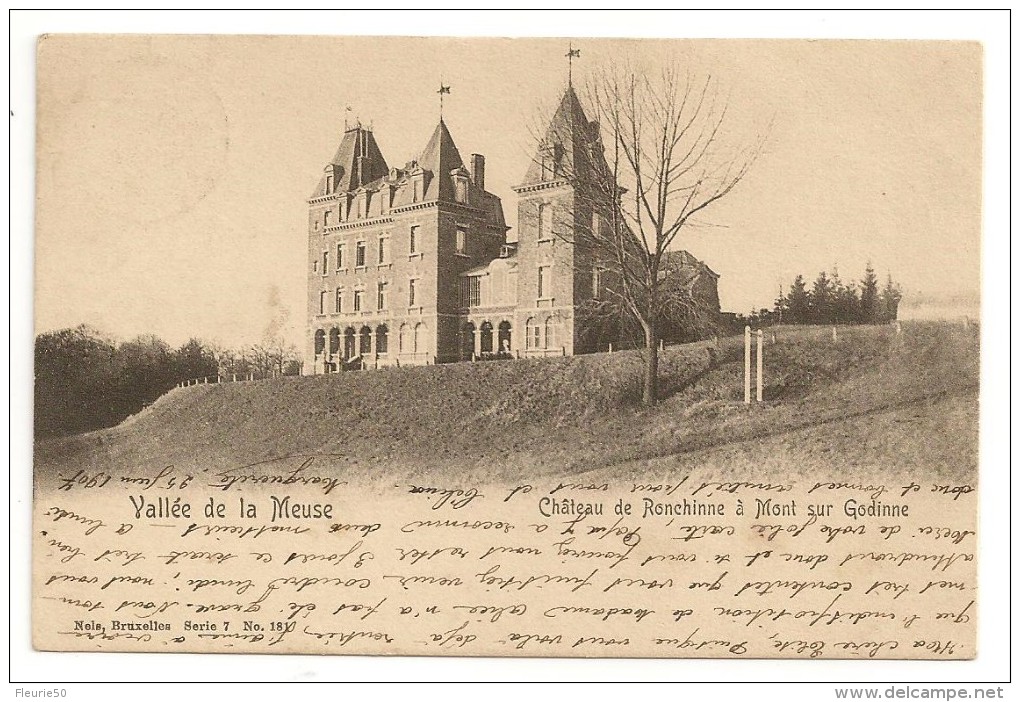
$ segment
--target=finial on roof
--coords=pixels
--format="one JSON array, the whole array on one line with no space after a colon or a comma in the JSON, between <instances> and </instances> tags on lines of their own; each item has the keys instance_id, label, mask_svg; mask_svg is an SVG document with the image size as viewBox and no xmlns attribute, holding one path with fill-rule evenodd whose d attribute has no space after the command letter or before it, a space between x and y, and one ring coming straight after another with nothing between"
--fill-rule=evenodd
<instances>
[{"instance_id":1,"label":"finial on roof","mask_svg":"<svg viewBox=\"0 0 1020 702\"><path fill-rule=\"evenodd\" d=\"M572 62L574 58L579 58L581 53L580 49L574 49L571 42L568 46L568 52L565 56L568 60L568 86L572 88Z\"/></svg>"},{"instance_id":2,"label":"finial on roof","mask_svg":"<svg viewBox=\"0 0 1020 702\"><path fill-rule=\"evenodd\" d=\"M440 102L440 122L443 118L443 96L446 94L450 94L451 90L450 85L444 85L441 77L439 90L436 92L439 96Z\"/></svg>"}]
</instances>

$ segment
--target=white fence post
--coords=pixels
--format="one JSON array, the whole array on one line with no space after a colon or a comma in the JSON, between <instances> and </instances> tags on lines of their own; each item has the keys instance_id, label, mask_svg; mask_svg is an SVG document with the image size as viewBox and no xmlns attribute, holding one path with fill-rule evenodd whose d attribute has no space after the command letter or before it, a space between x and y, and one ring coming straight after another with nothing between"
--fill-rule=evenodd
<instances>
[{"instance_id":1,"label":"white fence post","mask_svg":"<svg viewBox=\"0 0 1020 702\"><path fill-rule=\"evenodd\" d=\"M751 386L750 378L751 370L751 330L749 326L745 326L744 337L744 404L750 404L751 400L750 390Z\"/></svg>"},{"instance_id":2,"label":"white fence post","mask_svg":"<svg viewBox=\"0 0 1020 702\"><path fill-rule=\"evenodd\" d=\"M763 399L763 332L760 328L757 332L757 359L756 372L757 376L756 381L756 400L761 403Z\"/></svg>"}]
</instances>

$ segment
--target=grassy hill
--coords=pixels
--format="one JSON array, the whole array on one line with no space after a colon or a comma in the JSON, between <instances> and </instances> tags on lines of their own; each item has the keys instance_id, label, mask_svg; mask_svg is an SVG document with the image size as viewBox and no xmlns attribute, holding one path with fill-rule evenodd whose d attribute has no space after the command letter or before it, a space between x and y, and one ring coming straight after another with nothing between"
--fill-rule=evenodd
<instances>
[{"instance_id":1,"label":"grassy hill","mask_svg":"<svg viewBox=\"0 0 1020 702\"><path fill-rule=\"evenodd\" d=\"M447 483L483 480L514 481L547 474L626 478L693 466L710 466L726 477L800 466L806 472L825 467L861 477L923 468L934 476L973 478L977 461L978 332L974 326L904 323L902 336L890 327L843 328L834 342L829 328L777 328L775 342L766 334L764 404L742 405L742 338L666 348L661 361L663 401L653 409L640 408L641 352L625 352L552 359L467 363L175 389L118 427L36 445L36 469L41 478L79 466L102 470L173 465L186 470L216 470L296 454L332 454L334 467L352 482L440 478Z\"/></svg>"}]
</instances>

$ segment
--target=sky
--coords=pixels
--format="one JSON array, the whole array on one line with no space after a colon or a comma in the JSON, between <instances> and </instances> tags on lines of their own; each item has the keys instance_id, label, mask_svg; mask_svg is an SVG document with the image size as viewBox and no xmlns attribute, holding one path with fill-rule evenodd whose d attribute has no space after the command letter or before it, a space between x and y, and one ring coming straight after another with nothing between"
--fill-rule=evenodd
<instances>
[{"instance_id":1,"label":"sky","mask_svg":"<svg viewBox=\"0 0 1020 702\"><path fill-rule=\"evenodd\" d=\"M256 342L271 325L281 325L292 342L301 342L305 315L307 198L339 141L346 116L371 126L389 166L401 166L423 148L438 119L438 84L451 85L443 115L462 154L485 154L487 188L501 197L509 225L517 225L514 186L525 174L535 137L566 87L568 40L285 36L52 36L39 44L37 80L36 332L88 323L119 339L152 332L176 345L194 336L232 347ZM883 279L888 272L905 288L904 314L946 310L976 315L980 297L982 56L980 44L960 42L614 40L577 38L573 80L581 88L604 65L626 61L643 71L674 63L717 82L727 99L726 141L736 147L766 131L766 146L745 180L677 240L717 272L723 310L742 312L772 304L781 284L837 268L844 280L859 279L869 259Z\"/></svg>"}]
</instances>

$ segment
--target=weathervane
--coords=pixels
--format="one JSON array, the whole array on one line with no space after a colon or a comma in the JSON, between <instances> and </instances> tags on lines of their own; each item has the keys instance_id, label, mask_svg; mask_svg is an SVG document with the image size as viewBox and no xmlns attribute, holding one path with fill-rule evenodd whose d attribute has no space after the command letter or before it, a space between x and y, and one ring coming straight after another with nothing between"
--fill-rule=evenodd
<instances>
[{"instance_id":1,"label":"weathervane","mask_svg":"<svg viewBox=\"0 0 1020 702\"><path fill-rule=\"evenodd\" d=\"M443 117L443 95L450 94L451 90L449 85L444 85L441 77L439 90L437 92L439 96L440 100L440 121Z\"/></svg>"},{"instance_id":2,"label":"weathervane","mask_svg":"<svg viewBox=\"0 0 1020 702\"><path fill-rule=\"evenodd\" d=\"M580 49L574 49L571 42L568 46L568 52L565 56L568 60L568 86L572 86L572 64L573 58L579 58L581 53Z\"/></svg>"}]
</instances>

